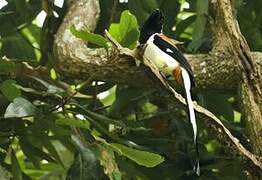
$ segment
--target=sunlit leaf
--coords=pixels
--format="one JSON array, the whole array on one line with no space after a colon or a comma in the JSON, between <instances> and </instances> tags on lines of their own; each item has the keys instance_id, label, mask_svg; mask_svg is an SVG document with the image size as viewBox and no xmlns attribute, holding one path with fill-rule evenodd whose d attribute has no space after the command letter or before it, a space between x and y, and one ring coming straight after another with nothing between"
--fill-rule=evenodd
<instances>
[{"instance_id":1,"label":"sunlit leaf","mask_svg":"<svg viewBox=\"0 0 262 180\"><path fill-rule=\"evenodd\" d=\"M75 36L79 38L89 42L97 45L101 47L103 47L107 49L109 47L108 42L104 37L98 34L92 33L85 31L80 31L76 30L76 29L73 25L70 29L71 33Z\"/></svg>"},{"instance_id":2,"label":"sunlit leaf","mask_svg":"<svg viewBox=\"0 0 262 180\"><path fill-rule=\"evenodd\" d=\"M136 45L137 41L139 37L139 35L138 24L135 16L131 14L128 10L124 11L123 11L121 15L120 22L116 24L111 24L110 29L109 27L109 32L122 46L131 48L132 50Z\"/></svg>"},{"instance_id":3,"label":"sunlit leaf","mask_svg":"<svg viewBox=\"0 0 262 180\"><path fill-rule=\"evenodd\" d=\"M145 151L133 149L128 147L121 144L114 143L110 143L111 146L114 147L119 154L125 156L130 159L134 161L138 164L147 167L154 167L160 164L164 161L164 157L157 154Z\"/></svg>"},{"instance_id":4,"label":"sunlit leaf","mask_svg":"<svg viewBox=\"0 0 262 180\"><path fill-rule=\"evenodd\" d=\"M87 120L83 120L72 118L66 117L68 118L64 117L64 118L61 117L57 119L56 122L57 124L62 125L72 126L80 128L89 129L90 127L90 125L88 121Z\"/></svg>"}]
</instances>

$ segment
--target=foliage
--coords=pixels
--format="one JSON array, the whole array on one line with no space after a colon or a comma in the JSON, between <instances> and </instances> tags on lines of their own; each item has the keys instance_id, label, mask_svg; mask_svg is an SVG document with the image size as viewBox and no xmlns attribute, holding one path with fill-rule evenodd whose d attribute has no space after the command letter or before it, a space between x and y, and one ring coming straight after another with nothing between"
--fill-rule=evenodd
<instances>
[{"instance_id":1,"label":"foliage","mask_svg":"<svg viewBox=\"0 0 262 180\"><path fill-rule=\"evenodd\" d=\"M41 65L47 68L54 83L34 76L15 76L11 73L0 76L0 170L7 171L16 179L154 179L193 179L191 162L193 156L191 128L184 111L165 103L165 99L159 92L110 82L83 82L73 79L60 79L52 66L52 43L54 35L67 9L66 2L62 8L49 5L48 12L54 11L60 16L56 18L52 12L47 15L42 26L37 25L35 19L42 9L46 9L46 4L31 0L13 0L1 9L0 16L0 72L7 72L15 72L16 64L20 62L26 62L34 67ZM71 27L71 32L77 37L88 41L100 47L108 48L111 46L102 35L105 28L124 46L130 48L135 48L139 34L139 27L152 10L159 8L163 11L166 18L164 29L165 33L185 43L183 48L195 52L206 52L210 48L208 42L210 37L205 28L207 21L207 0L175 0L171 1L163 0L131 0L127 3L117 3L113 0L101 0L101 17L95 33L88 32ZM224 151L220 143L209 133L199 119L199 128L202 179L245 179L243 168L239 166L239 159L233 159ZM233 94L206 94L199 94L200 103L218 115L236 136L244 143L243 126L239 106ZM261 22L259 0L247 2L238 0L237 8L241 27L254 50L261 50ZM62 89L56 85L62 80L69 85L70 91ZM77 96L77 91L82 96Z\"/></svg>"},{"instance_id":2,"label":"foliage","mask_svg":"<svg viewBox=\"0 0 262 180\"><path fill-rule=\"evenodd\" d=\"M251 48L252 49L256 51L261 51L262 49L262 26L261 9L258 7L261 7L262 3L262 1L258 0L251 1L245 0L237 0L236 3L236 7L238 10L237 16L240 21L240 26L241 30L246 37Z\"/></svg>"}]
</instances>

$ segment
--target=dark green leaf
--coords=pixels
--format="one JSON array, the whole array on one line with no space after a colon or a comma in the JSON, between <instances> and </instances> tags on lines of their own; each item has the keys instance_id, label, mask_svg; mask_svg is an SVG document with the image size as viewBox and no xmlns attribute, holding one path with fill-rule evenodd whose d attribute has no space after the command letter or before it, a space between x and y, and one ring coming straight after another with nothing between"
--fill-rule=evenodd
<instances>
[{"instance_id":1,"label":"dark green leaf","mask_svg":"<svg viewBox=\"0 0 262 180\"><path fill-rule=\"evenodd\" d=\"M15 154L14 150L12 150L11 155L11 162L12 170L13 180L23 180L22 176L22 172L19 164Z\"/></svg>"},{"instance_id":2,"label":"dark green leaf","mask_svg":"<svg viewBox=\"0 0 262 180\"><path fill-rule=\"evenodd\" d=\"M85 83L81 84L80 85L79 92L85 94L90 95L94 95L95 93L97 94L105 91L108 90L114 86L114 83L106 82L108 83L94 85L86 84Z\"/></svg>"},{"instance_id":3,"label":"dark green leaf","mask_svg":"<svg viewBox=\"0 0 262 180\"><path fill-rule=\"evenodd\" d=\"M13 70L14 70L15 66L15 63L11 61L8 61L0 59L0 71L3 72L9 72Z\"/></svg>"},{"instance_id":4,"label":"dark green leaf","mask_svg":"<svg viewBox=\"0 0 262 180\"><path fill-rule=\"evenodd\" d=\"M122 113L124 109L130 109L136 105L136 102L140 99L138 98L143 96L144 88L128 87L123 88L119 86L117 88L117 92L115 101L114 102L111 106L110 108L110 112L109 112L111 116L115 116L116 117L120 115L120 113Z\"/></svg>"},{"instance_id":5,"label":"dark green leaf","mask_svg":"<svg viewBox=\"0 0 262 180\"><path fill-rule=\"evenodd\" d=\"M191 42L188 47L190 49L188 50L195 51L202 45L203 41L203 37L207 21L208 7L208 0L197 0L197 15L194 27L194 29L192 37L192 42Z\"/></svg>"},{"instance_id":6,"label":"dark green leaf","mask_svg":"<svg viewBox=\"0 0 262 180\"><path fill-rule=\"evenodd\" d=\"M13 35L2 38L2 48L0 49L1 54L9 58L14 58L22 61L23 60L33 61L36 60L35 52L33 47L29 41L22 34L13 34Z\"/></svg>"},{"instance_id":7,"label":"dark green leaf","mask_svg":"<svg viewBox=\"0 0 262 180\"><path fill-rule=\"evenodd\" d=\"M5 118L18 117L22 117L27 116L34 115L36 110L35 106L30 102L27 100L21 97L16 97L13 102L9 104L4 115Z\"/></svg>"},{"instance_id":8,"label":"dark green leaf","mask_svg":"<svg viewBox=\"0 0 262 180\"><path fill-rule=\"evenodd\" d=\"M103 36L96 34L85 31L80 31L76 30L76 29L73 25L70 29L71 33L75 36L79 38L89 42L97 45L101 47L103 47L107 49L109 47L108 42Z\"/></svg>"},{"instance_id":9,"label":"dark green leaf","mask_svg":"<svg viewBox=\"0 0 262 180\"><path fill-rule=\"evenodd\" d=\"M34 164L36 168L40 168L40 160L46 160L50 162L55 162L55 161L50 155L36 147L30 143L26 137L24 137L20 139L20 145L22 149L25 154L32 162Z\"/></svg>"},{"instance_id":10,"label":"dark green leaf","mask_svg":"<svg viewBox=\"0 0 262 180\"><path fill-rule=\"evenodd\" d=\"M0 12L0 17L3 16L8 15L14 13L11 11L7 12Z\"/></svg>"},{"instance_id":11,"label":"dark green leaf","mask_svg":"<svg viewBox=\"0 0 262 180\"><path fill-rule=\"evenodd\" d=\"M155 9L159 8L163 13L165 18L164 29L165 34L170 35L168 36L173 36L174 32L173 33L172 29L176 23L175 21L180 9L180 3L177 2L179 1L158 0L142 0L144 1L138 0L129 0L128 3L129 10L136 16L139 22L140 26L141 26L148 17Z\"/></svg>"},{"instance_id":12,"label":"dark green leaf","mask_svg":"<svg viewBox=\"0 0 262 180\"><path fill-rule=\"evenodd\" d=\"M234 119L234 115L233 110L234 110L232 106L228 100L229 97L231 97L227 95L215 94L204 94L203 96L202 94L201 104L212 112L216 115L219 116L223 116L226 120L231 121L235 120Z\"/></svg>"},{"instance_id":13,"label":"dark green leaf","mask_svg":"<svg viewBox=\"0 0 262 180\"><path fill-rule=\"evenodd\" d=\"M40 135L41 140L44 146L48 151L53 156L57 162L58 162L63 166L64 166L63 162L60 157L56 149L52 143L51 140L52 139L45 135Z\"/></svg>"},{"instance_id":14,"label":"dark green leaf","mask_svg":"<svg viewBox=\"0 0 262 180\"><path fill-rule=\"evenodd\" d=\"M35 152L31 151L33 150L29 148L28 144L23 143L20 139L20 143L19 141L22 151L23 149L23 153L27 156L37 169L40 169L40 158L33 153Z\"/></svg>"},{"instance_id":15,"label":"dark green leaf","mask_svg":"<svg viewBox=\"0 0 262 180\"><path fill-rule=\"evenodd\" d=\"M8 1L8 4L4 7L1 10L2 13L6 13L5 15L1 16L0 17L1 26L0 31L1 36L5 36L18 31L19 29L20 28L26 24L31 23L32 20L34 20L38 13L42 10L41 7L42 3L40 3L37 1L32 1L20 0L11 0L13 1ZM19 5L20 2L23 5Z\"/></svg>"},{"instance_id":16,"label":"dark green leaf","mask_svg":"<svg viewBox=\"0 0 262 180\"><path fill-rule=\"evenodd\" d=\"M11 80L10 79L5 81L0 85L0 89L7 99L11 101L15 99L17 97L21 96L21 91L15 86L16 82L17 81Z\"/></svg>"},{"instance_id":17,"label":"dark green leaf","mask_svg":"<svg viewBox=\"0 0 262 180\"><path fill-rule=\"evenodd\" d=\"M61 94L65 92L63 89L53 85L43 80L36 77L31 76L31 78L39 82L46 88L47 88L47 93L50 94Z\"/></svg>"},{"instance_id":18,"label":"dark green leaf","mask_svg":"<svg viewBox=\"0 0 262 180\"><path fill-rule=\"evenodd\" d=\"M95 145L92 149L86 146L82 141L81 137L75 136L77 135L72 135L72 141L79 153L76 157L74 162L71 166L68 172L66 180L71 180L79 179L84 180L97 180L104 179L103 171L96 156L97 150L96 146Z\"/></svg>"},{"instance_id":19,"label":"dark green leaf","mask_svg":"<svg viewBox=\"0 0 262 180\"><path fill-rule=\"evenodd\" d=\"M159 6L157 2L157 0L142 0L144 1L138 0L129 0L128 2L128 6L130 11L135 14L141 25L145 19L149 16L151 12L158 8L159 8Z\"/></svg>"},{"instance_id":20,"label":"dark green leaf","mask_svg":"<svg viewBox=\"0 0 262 180\"><path fill-rule=\"evenodd\" d=\"M190 26L195 20L196 19L196 15L192 15L194 16L191 16L185 19L178 23L177 27L176 25L175 35L178 39L180 35L184 32L186 28Z\"/></svg>"}]
</instances>

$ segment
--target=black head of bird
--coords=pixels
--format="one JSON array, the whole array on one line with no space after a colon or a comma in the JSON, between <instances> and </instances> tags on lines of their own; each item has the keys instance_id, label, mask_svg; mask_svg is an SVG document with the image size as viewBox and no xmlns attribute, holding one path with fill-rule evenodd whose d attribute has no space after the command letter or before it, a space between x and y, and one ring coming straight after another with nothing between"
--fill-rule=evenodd
<instances>
[{"instance_id":1,"label":"black head of bird","mask_svg":"<svg viewBox=\"0 0 262 180\"><path fill-rule=\"evenodd\" d=\"M162 31L164 19L162 12L158 9L152 12L152 13L144 23L141 29L140 33L140 37L139 41L141 44L145 44L146 42L152 34L157 33L161 33Z\"/></svg>"}]
</instances>

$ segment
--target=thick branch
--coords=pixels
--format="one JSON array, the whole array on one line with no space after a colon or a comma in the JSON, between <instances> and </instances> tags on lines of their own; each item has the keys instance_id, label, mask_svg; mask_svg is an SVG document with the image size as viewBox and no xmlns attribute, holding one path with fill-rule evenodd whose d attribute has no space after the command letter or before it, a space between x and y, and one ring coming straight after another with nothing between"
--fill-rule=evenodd
<instances>
[{"instance_id":1,"label":"thick branch","mask_svg":"<svg viewBox=\"0 0 262 180\"><path fill-rule=\"evenodd\" d=\"M87 48L85 43L71 34L69 29L73 24L79 29L85 29L86 26L88 30L93 31L95 28L95 22L98 18L99 8L98 4L97 4L91 0L87 2L95 7L91 8L86 8L90 5L83 6L79 6L78 9L81 9L81 12L75 11L77 4L71 9L60 27L55 40L54 47L57 63L57 68L63 75L80 79L92 78L98 80L114 81L120 83L128 83L134 85L142 85L153 86L150 78L145 75L144 68L137 67L135 66L134 59L119 55L118 51L110 50L108 54L104 49L95 49ZM226 55L222 53L214 53L210 54L186 55L193 68L195 74L197 89L203 92L206 91L227 92L236 90L240 75L237 64L231 61L233 55ZM254 53L258 62L262 59L260 53Z\"/></svg>"},{"instance_id":2,"label":"thick branch","mask_svg":"<svg viewBox=\"0 0 262 180\"><path fill-rule=\"evenodd\" d=\"M261 66L256 66L257 62L252 56L249 48L247 43L245 39L241 33L238 23L235 16L233 1L227 0L219 0L211 3L210 9L213 14L212 14L215 21L213 28L214 35L216 40L215 45L213 51L218 52L223 52L226 54L231 54L232 56L231 61L238 65L238 69L240 70L240 85L240 96L242 107L243 119L246 123L247 127L247 131L250 138L253 151L258 155L262 155L262 88L262 79Z\"/></svg>"},{"instance_id":3,"label":"thick branch","mask_svg":"<svg viewBox=\"0 0 262 180\"><path fill-rule=\"evenodd\" d=\"M56 36L54 44L54 53L56 57L57 65L57 69L64 75L76 78L83 79L92 78L100 80L105 80L128 83L135 85L152 85L150 79L144 73L144 69L136 67L133 59L128 60L128 58L120 56L117 51L110 50L107 57L107 52L103 49L93 49L87 48L85 43L71 34L69 28L73 25L75 25L77 29L86 29L90 31L94 30L98 18L99 10L99 6L96 0L82 0L75 4L69 11L59 29ZM238 79L240 75L237 71L237 67L234 62L230 61L231 56L220 54L201 54L197 55L187 55L195 73L197 87L199 90L220 91L232 91L236 89Z\"/></svg>"}]
</instances>

